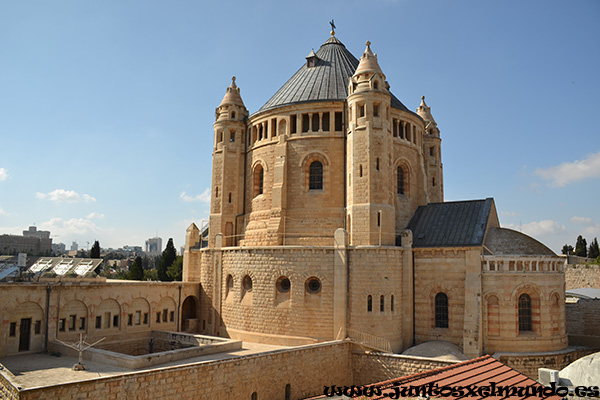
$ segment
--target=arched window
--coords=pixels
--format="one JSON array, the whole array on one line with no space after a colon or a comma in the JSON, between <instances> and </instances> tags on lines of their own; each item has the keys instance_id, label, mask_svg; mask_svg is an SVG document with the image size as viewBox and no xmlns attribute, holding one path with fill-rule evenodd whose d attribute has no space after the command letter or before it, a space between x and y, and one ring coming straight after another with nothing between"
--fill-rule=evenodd
<instances>
[{"instance_id":1,"label":"arched window","mask_svg":"<svg viewBox=\"0 0 600 400\"><path fill-rule=\"evenodd\" d=\"M405 190L404 185L405 185L404 181L404 171L402 167L398 165L397 170L397 193L400 194L404 195L405 194Z\"/></svg>"},{"instance_id":2,"label":"arched window","mask_svg":"<svg viewBox=\"0 0 600 400\"><path fill-rule=\"evenodd\" d=\"M390 309L393 313L394 309L394 295L391 295L390 305Z\"/></svg>"},{"instance_id":3,"label":"arched window","mask_svg":"<svg viewBox=\"0 0 600 400\"><path fill-rule=\"evenodd\" d=\"M385 304L384 295L381 295L380 298L380 312L384 312L385 307L384 304Z\"/></svg>"},{"instance_id":4,"label":"arched window","mask_svg":"<svg viewBox=\"0 0 600 400\"><path fill-rule=\"evenodd\" d=\"M323 190L323 164L319 161L313 161L309 167L309 190Z\"/></svg>"},{"instance_id":5,"label":"arched window","mask_svg":"<svg viewBox=\"0 0 600 400\"><path fill-rule=\"evenodd\" d=\"M519 297L518 304L519 328L519 332L532 331L532 315L531 298L528 294L523 294Z\"/></svg>"},{"instance_id":6,"label":"arched window","mask_svg":"<svg viewBox=\"0 0 600 400\"><path fill-rule=\"evenodd\" d=\"M372 312L372 296L370 295L368 295L367 300L367 310L368 312Z\"/></svg>"},{"instance_id":7,"label":"arched window","mask_svg":"<svg viewBox=\"0 0 600 400\"><path fill-rule=\"evenodd\" d=\"M435 295L435 328L448 328L448 296L444 293L441 292Z\"/></svg>"},{"instance_id":8,"label":"arched window","mask_svg":"<svg viewBox=\"0 0 600 400\"><path fill-rule=\"evenodd\" d=\"M263 194L264 174L264 170L262 166L263 165L258 164L255 169L254 174L254 196L258 195Z\"/></svg>"},{"instance_id":9,"label":"arched window","mask_svg":"<svg viewBox=\"0 0 600 400\"><path fill-rule=\"evenodd\" d=\"M285 389L285 400L291 400L291 386L290 384L286 384Z\"/></svg>"}]
</instances>

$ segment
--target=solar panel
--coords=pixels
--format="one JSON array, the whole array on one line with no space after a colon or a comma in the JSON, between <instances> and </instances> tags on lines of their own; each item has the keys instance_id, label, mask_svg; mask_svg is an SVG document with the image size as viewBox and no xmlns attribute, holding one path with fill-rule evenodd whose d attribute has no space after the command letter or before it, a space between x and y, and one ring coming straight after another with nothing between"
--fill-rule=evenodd
<instances>
[{"instance_id":1,"label":"solar panel","mask_svg":"<svg viewBox=\"0 0 600 400\"><path fill-rule=\"evenodd\" d=\"M5 268L0 269L0 280L1 280L10 275L18 271L19 267L13 264L4 264L5 266Z\"/></svg>"},{"instance_id":2,"label":"solar panel","mask_svg":"<svg viewBox=\"0 0 600 400\"><path fill-rule=\"evenodd\" d=\"M51 268L53 259L49 259L43 260L45 259L39 259L37 262L30 267L29 272L36 273L36 274L41 273Z\"/></svg>"},{"instance_id":3,"label":"solar panel","mask_svg":"<svg viewBox=\"0 0 600 400\"><path fill-rule=\"evenodd\" d=\"M90 271L95 268L94 265L94 260L83 260L74 268L74 272L78 274L79 276L83 276L84 275Z\"/></svg>"},{"instance_id":4,"label":"solar panel","mask_svg":"<svg viewBox=\"0 0 600 400\"><path fill-rule=\"evenodd\" d=\"M66 274L73 266L73 260L65 260L67 259L60 261L60 263L54 267L53 271L58 275L62 276Z\"/></svg>"}]
</instances>

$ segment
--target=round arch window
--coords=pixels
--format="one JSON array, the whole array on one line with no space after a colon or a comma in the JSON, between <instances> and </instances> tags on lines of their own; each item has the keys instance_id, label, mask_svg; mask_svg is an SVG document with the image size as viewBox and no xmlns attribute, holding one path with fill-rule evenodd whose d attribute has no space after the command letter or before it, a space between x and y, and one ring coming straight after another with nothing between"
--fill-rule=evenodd
<instances>
[{"instance_id":1,"label":"round arch window","mask_svg":"<svg viewBox=\"0 0 600 400\"><path fill-rule=\"evenodd\" d=\"M315 294L319 293L321 289L321 283L319 279L315 277L312 277L306 280L305 288L308 293Z\"/></svg>"},{"instance_id":2,"label":"round arch window","mask_svg":"<svg viewBox=\"0 0 600 400\"><path fill-rule=\"evenodd\" d=\"M282 275L277 281L276 286L278 291L282 293L286 293L290 291L291 285L290 279Z\"/></svg>"},{"instance_id":3,"label":"round arch window","mask_svg":"<svg viewBox=\"0 0 600 400\"><path fill-rule=\"evenodd\" d=\"M253 285L252 280L250 276L246 275L243 280L242 283L243 289L248 292L251 292L252 290Z\"/></svg>"}]
</instances>

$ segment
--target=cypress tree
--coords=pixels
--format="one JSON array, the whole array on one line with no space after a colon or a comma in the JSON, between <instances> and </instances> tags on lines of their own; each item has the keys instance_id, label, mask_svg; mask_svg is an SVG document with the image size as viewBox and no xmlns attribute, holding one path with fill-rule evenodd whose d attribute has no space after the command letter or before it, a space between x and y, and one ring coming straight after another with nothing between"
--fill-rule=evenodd
<instances>
[{"instance_id":1,"label":"cypress tree","mask_svg":"<svg viewBox=\"0 0 600 400\"><path fill-rule=\"evenodd\" d=\"M172 280L167 274L167 270L173 263L177 257L176 251L173 243L173 239L170 237L164 251L162 253L161 259L158 268L158 276L159 280L164 281L168 281Z\"/></svg>"},{"instance_id":2,"label":"cypress tree","mask_svg":"<svg viewBox=\"0 0 600 400\"><path fill-rule=\"evenodd\" d=\"M594 259L600 257L600 249L597 238L594 238L589 247L589 250L588 257Z\"/></svg>"},{"instance_id":3,"label":"cypress tree","mask_svg":"<svg viewBox=\"0 0 600 400\"><path fill-rule=\"evenodd\" d=\"M578 256L583 257L587 257L587 242L580 234L577 239L575 250L575 255Z\"/></svg>"}]
</instances>

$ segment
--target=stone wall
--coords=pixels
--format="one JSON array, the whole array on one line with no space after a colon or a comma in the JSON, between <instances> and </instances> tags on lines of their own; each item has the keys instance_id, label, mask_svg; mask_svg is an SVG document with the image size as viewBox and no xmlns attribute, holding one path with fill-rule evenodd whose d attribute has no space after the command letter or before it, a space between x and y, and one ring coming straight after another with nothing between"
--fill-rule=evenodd
<instances>
[{"instance_id":1,"label":"stone wall","mask_svg":"<svg viewBox=\"0 0 600 400\"><path fill-rule=\"evenodd\" d=\"M250 399L254 391L260 400L280 400L285 397L286 385L290 385L291 399L301 399L323 393L323 387L332 383L339 385L350 385L352 381L350 342L335 342L305 346L288 350L280 350L236 358L134 373L42 388L28 389L21 391L20 400L88 398L112 400L129 399L139 396L145 397L152 392L152 398L185 400L240 399Z\"/></svg>"},{"instance_id":2,"label":"stone wall","mask_svg":"<svg viewBox=\"0 0 600 400\"><path fill-rule=\"evenodd\" d=\"M565 326L565 303L563 285L564 274L560 271L543 270L539 271L496 270L494 271L485 271L483 275L484 290L482 307L484 324L483 324L485 343L484 350L488 353L499 352L520 352L531 353L564 350L568 344ZM531 330L519 332L519 323L518 299L523 294L527 294L531 300Z\"/></svg>"},{"instance_id":3,"label":"stone wall","mask_svg":"<svg viewBox=\"0 0 600 400\"><path fill-rule=\"evenodd\" d=\"M16 383L13 379L14 377L4 366L0 364L0 398L4 400L19 400L19 390Z\"/></svg>"},{"instance_id":4,"label":"stone wall","mask_svg":"<svg viewBox=\"0 0 600 400\"><path fill-rule=\"evenodd\" d=\"M447 341L463 348L463 327L465 311L465 286L467 249L462 248L451 251L447 251L443 249L415 249L414 273L415 287L415 343L419 344L431 340L440 340ZM448 298L448 328L437 328L435 321L435 298L438 293L445 293Z\"/></svg>"},{"instance_id":5,"label":"stone wall","mask_svg":"<svg viewBox=\"0 0 600 400\"><path fill-rule=\"evenodd\" d=\"M348 252L349 276L349 287L350 287L348 312L350 329L389 340L393 350L397 352L403 349L403 339L411 339L403 337L403 307L411 300L407 297L403 297L403 249L396 247L373 247L352 248Z\"/></svg>"},{"instance_id":6,"label":"stone wall","mask_svg":"<svg viewBox=\"0 0 600 400\"><path fill-rule=\"evenodd\" d=\"M429 358L410 356L369 353L352 353L352 364L354 380L354 385L362 385L380 382L437 368L445 367L457 363L457 361L438 360Z\"/></svg>"},{"instance_id":7,"label":"stone wall","mask_svg":"<svg viewBox=\"0 0 600 400\"><path fill-rule=\"evenodd\" d=\"M185 314L182 306L186 298L197 304L198 284L190 283L139 282L125 281L95 282L70 280L64 282L0 284L3 300L0 304L0 357L26 352L42 352L47 342L57 338L64 341L71 342L78 340L80 333L87 337L87 342L93 342L107 336L107 342L125 340L133 334L161 330L176 331L178 326L183 327L186 318L197 318L197 307ZM22 327L25 323L22 331L26 333L29 324L29 340L21 341Z\"/></svg>"},{"instance_id":8,"label":"stone wall","mask_svg":"<svg viewBox=\"0 0 600 400\"><path fill-rule=\"evenodd\" d=\"M284 247L265 247L249 249L241 248L203 251L202 282L207 301L203 302L202 317L203 333L230 336L237 339L257 341L255 335L271 335L272 343L277 343L276 336L280 338L279 344L297 344L293 338L294 343L285 343L285 335L289 336L329 340L333 339L333 279L334 249L329 247L314 248ZM313 291L307 289L308 281L314 277L320 282L320 289ZM289 280L290 287L283 291L278 282L285 278ZM251 282L251 289L245 282Z\"/></svg>"},{"instance_id":9,"label":"stone wall","mask_svg":"<svg viewBox=\"0 0 600 400\"><path fill-rule=\"evenodd\" d=\"M566 302L567 332L569 336L569 344L574 345L587 346L596 348L600 348L600 318L596 317L600 314L600 299L579 299L575 302Z\"/></svg>"},{"instance_id":10,"label":"stone wall","mask_svg":"<svg viewBox=\"0 0 600 400\"><path fill-rule=\"evenodd\" d=\"M538 380L538 369L543 367L551 369L560 370L564 368L576 360L589 354L596 352L596 350L588 349L579 349L575 350L567 350L560 352L541 354L524 354L497 353L492 355L501 362L516 370L534 380Z\"/></svg>"},{"instance_id":11,"label":"stone wall","mask_svg":"<svg viewBox=\"0 0 600 400\"><path fill-rule=\"evenodd\" d=\"M582 288L600 288L600 265L567 265L565 268L565 276L566 290Z\"/></svg>"}]
</instances>

